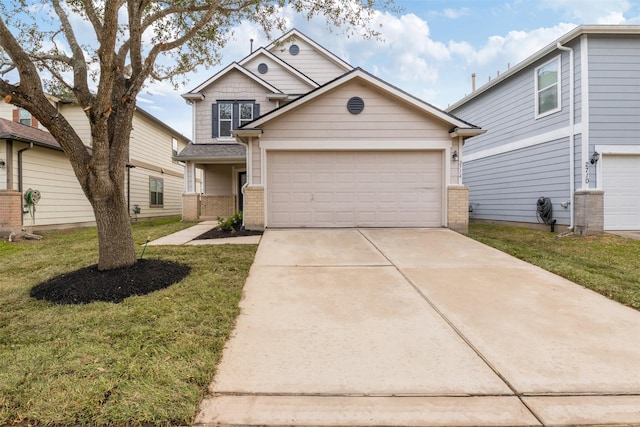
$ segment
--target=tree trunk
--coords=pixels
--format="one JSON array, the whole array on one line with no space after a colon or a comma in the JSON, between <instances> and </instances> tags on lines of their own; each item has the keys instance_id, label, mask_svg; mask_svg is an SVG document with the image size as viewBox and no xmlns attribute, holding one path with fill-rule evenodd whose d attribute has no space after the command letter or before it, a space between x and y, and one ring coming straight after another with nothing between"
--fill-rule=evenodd
<instances>
[{"instance_id":1,"label":"tree trunk","mask_svg":"<svg viewBox=\"0 0 640 427\"><path fill-rule=\"evenodd\" d=\"M127 208L125 199L120 192L117 192L110 197L92 202L98 230L99 253L98 270L105 270L125 267L130 266L136 263L136 256L129 214Z\"/></svg>"}]
</instances>

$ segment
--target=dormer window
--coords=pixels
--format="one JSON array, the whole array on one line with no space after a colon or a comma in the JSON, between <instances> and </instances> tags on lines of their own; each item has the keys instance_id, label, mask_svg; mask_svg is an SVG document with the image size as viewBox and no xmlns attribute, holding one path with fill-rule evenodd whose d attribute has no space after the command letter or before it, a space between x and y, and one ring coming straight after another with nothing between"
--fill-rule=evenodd
<instances>
[{"instance_id":1,"label":"dormer window","mask_svg":"<svg viewBox=\"0 0 640 427\"><path fill-rule=\"evenodd\" d=\"M256 119L259 115L259 105L253 100L221 100L212 105L212 138L232 138L231 131L247 124Z\"/></svg>"}]
</instances>

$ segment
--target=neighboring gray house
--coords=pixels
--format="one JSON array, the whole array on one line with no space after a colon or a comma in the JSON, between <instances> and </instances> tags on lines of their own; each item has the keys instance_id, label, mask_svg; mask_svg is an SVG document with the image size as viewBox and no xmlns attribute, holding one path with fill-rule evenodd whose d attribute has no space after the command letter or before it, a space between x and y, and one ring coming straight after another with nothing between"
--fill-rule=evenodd
<instances>
[{"instance_id":1,"label":"neighboring gray house","mask_svg":"<svg viewBox=\"0 0 640 427\"><path fill-rule=\"evenodd\" d=\"M608 230L640 230L640 26L589 26L578 27L450 107L447 111L488 131L484 134L471 139L464 146L463 183L470 188L470 218L518 223L538 223L537 204L539 197L550 198L556 224L574 228L577 234L590 234Z\"/></svg>"}]
</instances>

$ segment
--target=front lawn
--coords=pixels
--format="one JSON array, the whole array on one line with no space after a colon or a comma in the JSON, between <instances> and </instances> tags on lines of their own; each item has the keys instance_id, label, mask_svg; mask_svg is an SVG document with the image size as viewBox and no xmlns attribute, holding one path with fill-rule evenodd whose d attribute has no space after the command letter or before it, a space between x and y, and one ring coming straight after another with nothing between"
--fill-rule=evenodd
<instances>
[{"instance_id":1,"label":"front lawn","mask_svg":"<svg viewBox=\"0 0 640 427\"><path fill-rule=\"evenodd\" d=\"M570 236L560 237L553 233L516 227L484 224L470 224L469 237L489 245L530 263L539 266L628 306L640 310L640 241L607 234L585 237Z\"/></svg>"},{"instance_id":2,"label":"front lawn","mask_svg":"<svg viewBox=\"0 0 640 427\"><path fill-rule=\"evenodd\" d=\"M190 425L214 373L226 340L234 325L243 285L256 250L257 245L189 246L147 247L144 258L166 260L187 264L193 269L186 279L165 289L143 296L130 297L118 304L100 302L81 305L58 305L29 298L29 290L49 278L97 263L97 236L95 228L44 233L43 241L0 242L0 425L15 423L49 425ZM139 255L147 237L154 239L191 225L172 219L136 223L133 227Z\"/></svg>"}]
</instances>

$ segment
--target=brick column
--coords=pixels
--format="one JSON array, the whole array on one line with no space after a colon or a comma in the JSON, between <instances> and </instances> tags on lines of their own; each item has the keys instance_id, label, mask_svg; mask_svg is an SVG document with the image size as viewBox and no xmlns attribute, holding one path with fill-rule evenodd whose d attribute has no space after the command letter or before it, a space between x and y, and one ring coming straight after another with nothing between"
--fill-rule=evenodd
<instances>
[{"instance_id":1,"label":"brick column","mask_svg":"<svg viewBox=\"0 0 640 427\"><path fill-rule=\"evenodd\" d=\"M20 231L22 227L22 200L20 192L12 190L0 190L0 230Z\"/></svg>"},{"instance_id":2,"label":"brick column","mask_svg":"<svg viewBox=\"0 0 640 427\"><path fill-rule=\"evenodd\" d=\"M185 221L195 221L199 220L200 216L200 195L196 193L184 193L182 196L182 219Z\"/></svg>"},{"instance_id":3,"label":"brick column","mask_svg":"<svg viewBox=\"0 0 640 427\"><path fill-rule=\"evenodd\" d=\"M263 230L265 226L264 221L264 187L260 186L246 186L244 192L244 205L243 218L246 230Z\"/></svg>"},{"instance_id":4,"label":"brick column","mask_svg":"<svg viewBox=\"0 0 640 427\"><path fill-rule=\"evenodd\" d=\"M604 230L604 191L600 190L584 189L575 191L574 202L574 233L583 236L601 234Z\"/></svg>"},{"instance_id":5,"label":"brick column","mask_svg":"<svg viewBox=\"0 0 640 427\"><path fill-rule=\"evenodd\" d=\"M455 231L464 234L468 233L468 225L469 221L468 210L468 198L469 188L463 185L451 185L447 187L447 227Z\"/></svg>"}]
</instances>

